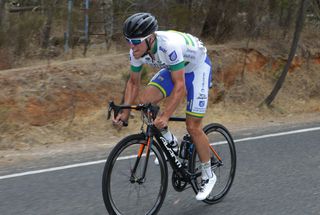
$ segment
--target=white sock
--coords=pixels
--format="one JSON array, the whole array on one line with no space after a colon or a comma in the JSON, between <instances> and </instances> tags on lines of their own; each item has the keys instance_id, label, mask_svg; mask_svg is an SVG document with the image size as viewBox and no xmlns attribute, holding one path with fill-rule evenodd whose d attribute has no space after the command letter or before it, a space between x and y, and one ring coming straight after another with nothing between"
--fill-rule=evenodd
<instances>
[{"instance_id":1,"label":"white sock","mask_svg":"<svg viewBox=\"0 0 320 215\"><path fill-rule=\"evenodd\" d=\"M168 128L164 129L163 128L162 132L161 132L164 137L168 142L168 143L173 144L173 147L176 147L177 141L176 137L172 134Z\"/></svg>"},{"instance_id":2,"label":"white sock","mask_svg":"<svg viewBox=\"0 0 320 215\"><path fill-rule=\"evenodd\" d=\"M213 177L212 171L211 168L211 160L209 160L209 161L205 163L201 163L202 179L205 180L209 179L209 178Z\"/></svg>"},{"instance_id":3,"label":"white sock","mask_svg":"<svg viewBox=\"0 0 320 215\"><path fill-rule=\"evenodd\" d=\"M173 136L171 132L170 132L168 128L164 129L161 131L161 132L164 137L169 143L173 141Z\"/></svg>"}]
</instances>

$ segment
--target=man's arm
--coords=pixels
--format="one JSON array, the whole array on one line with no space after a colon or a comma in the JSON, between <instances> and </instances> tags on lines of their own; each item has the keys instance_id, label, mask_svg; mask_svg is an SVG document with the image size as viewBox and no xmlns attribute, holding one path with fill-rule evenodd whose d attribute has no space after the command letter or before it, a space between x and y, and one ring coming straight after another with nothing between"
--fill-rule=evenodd
<instances>
[{"instance_id":1,"label":"man's arm","mask_svg":"<svg viewBox=\"0 0 320 215\"><path fill-rule=\"evenodd\" d=\"M132 104L136 99L138 95L139 91L141 75L141 72L131 72L130 75L129 79L126 86L124 98L124 104Z\"/></svg>"},{"instance_id":2,"label":"man's arm","mask_svg":"<svg viewBox=\"0 0 320 215\"><path fill-rule=\"evenodd\" d=\"M139 91L140 82L141 76L141 72L131 72L130 75L129 80L127 81L124 98L124 104L132 104L136 99L138 95ZM118 114L119 115L115 118L113 118L113 124L118 127L120 128L123 126L122 122L124 122L128 121L130 110L126 109L124 109L122 113Z\"/></svg>"}]
</instances>

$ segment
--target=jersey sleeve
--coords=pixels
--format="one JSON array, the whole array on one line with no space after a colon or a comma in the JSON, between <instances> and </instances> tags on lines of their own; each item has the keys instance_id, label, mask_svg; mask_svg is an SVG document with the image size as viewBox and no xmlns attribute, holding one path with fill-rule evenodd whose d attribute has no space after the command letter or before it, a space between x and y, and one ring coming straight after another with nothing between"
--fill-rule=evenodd
<instances>
[{"instance_id":1,"label":"jersey sleeve","mask_svg":"<svg viewBox=\"0 0 320 215\"><path fill-rule=\"evenodd\" d=\"M130 61L131 69L132 72L140 72L142 69L143 62L142 64L141 60L137 59L135 59L135 57L133 55L133 51L134 50L130 49L129 57Z\"/></svg>"},{"instance_id":2,"label":"jersey sleeve","mask_svg":"<svg viewBox=\"0 0 320 215\"><path fill-rule=\"evenodd\" d=\"M185 67L185 63L182 51L182 49L179 45L171 43L168 43L166 49L167 47L167 51L164 56L166 65L168 65L170 71L177 71Z\"/></svg>"}]
</instances>

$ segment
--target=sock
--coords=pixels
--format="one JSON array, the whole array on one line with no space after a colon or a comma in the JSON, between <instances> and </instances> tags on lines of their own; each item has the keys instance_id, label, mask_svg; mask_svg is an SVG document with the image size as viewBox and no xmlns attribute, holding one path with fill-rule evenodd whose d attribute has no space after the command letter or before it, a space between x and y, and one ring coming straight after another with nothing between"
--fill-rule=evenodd
<instances>
[{"instance_id":1,"label":"sock","mask_svg":"<svg viewBox=\"0 0 320 215\"><path fill-rule=\"evenodd\" d=\"M172 146L172 147L176 147L177 145L177 140L175 136L170 132L168 128L165 129L161 132L164 137Z\"/></svg>"},{"instance_id":2,"label":"sock","mask_svg":"<svg viewBox=\"0 0 320 215\"><path fill-rule=\"evenodd\" d=\"M165 139L170 143L173 141L173 136L171 132L170 132L168 128L164 129L161 131L161 132Z\"/></svg>"},{"instance_id":3,"label":"sock","mask_svg":"<svg viewBox=\"0 0 320 215\"><path fill-rule=\"evenodd\" d=\"M201 163L202 179L205 180L209 179L209 178L213 177L212 171L211 168L211 160L209 160L209 161L205 163Z\"/></svg>"}]
</instances>

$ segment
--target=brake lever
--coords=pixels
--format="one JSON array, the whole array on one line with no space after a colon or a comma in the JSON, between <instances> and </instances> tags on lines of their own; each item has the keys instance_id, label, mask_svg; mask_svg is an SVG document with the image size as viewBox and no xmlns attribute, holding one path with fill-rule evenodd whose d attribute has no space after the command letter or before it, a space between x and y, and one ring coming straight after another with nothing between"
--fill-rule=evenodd
<instances>
[{"instance_id":1,"label":"brake lever","mask_svg":"<svg viewBox=\"0 0 320 215\"><path fill-rule=\"evenodd\" d=\"M108 121L111 117L111 115L112 109L114 112L114 117L115 119L121 110L121 108L117 107L112 100L111 102L110 100L109 105L107 117ZM126 121L122 121L123 126L126 127L128 126L128 122Z\"/></svg>"},{"instance_id":2,"label":"brake lever","mask_svg":"<svg viewBox=\"0 0 320 215\"><path fill-rule=\"evenodd\" d=\"M111 113L114 108L114 106L115 106L113 101L110 101L109 104L107 118L109 120L111 116Z\"/></svg>"}]
</instances>

